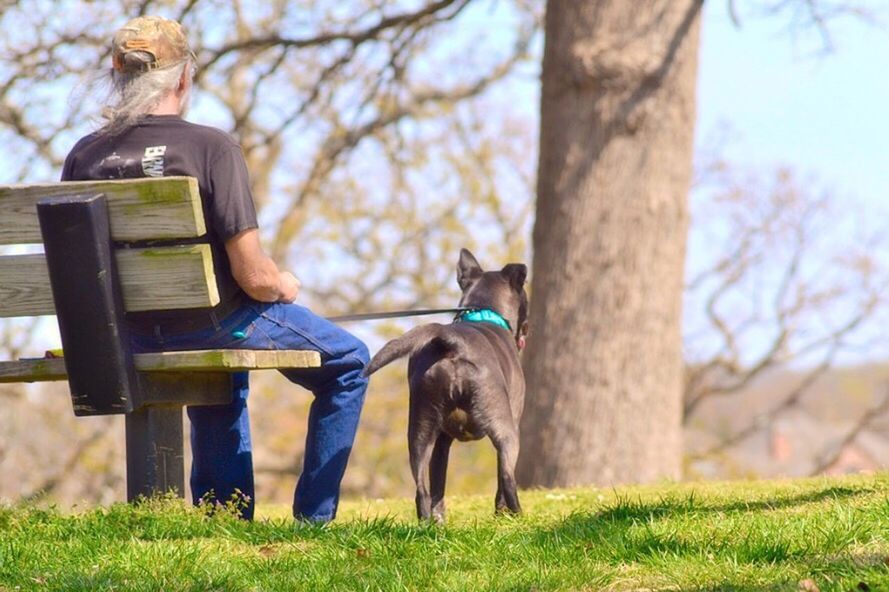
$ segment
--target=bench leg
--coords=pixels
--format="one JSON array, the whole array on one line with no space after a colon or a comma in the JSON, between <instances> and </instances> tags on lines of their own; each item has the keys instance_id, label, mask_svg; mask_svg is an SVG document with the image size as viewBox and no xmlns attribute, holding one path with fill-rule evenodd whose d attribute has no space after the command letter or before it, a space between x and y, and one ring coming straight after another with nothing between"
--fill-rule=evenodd
<instances>
[{"instance_id":1,"label":"bench leg","mask_svg":"<svg viewBox=\"0 0 889 592\"><path fill-rule=\"evenodd\" d=\"M184 497L183 423L181 405L152 405L135 411L126 415L127 500L131 502L141 495L150 496L156 493L165 493L172 490L180 497Z\"/></svg>"}]
</instances>

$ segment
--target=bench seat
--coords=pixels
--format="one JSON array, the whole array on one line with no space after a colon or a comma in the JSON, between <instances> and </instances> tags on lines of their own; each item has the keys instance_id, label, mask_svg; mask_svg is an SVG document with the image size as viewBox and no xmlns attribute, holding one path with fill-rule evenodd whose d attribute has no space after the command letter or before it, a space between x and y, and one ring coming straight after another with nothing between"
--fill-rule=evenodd
<instances>
[{"instance_id":1,"label":"bench seat","mask_svg":"<svg viewBox=\"0 0 889 592\"><path fill-rule=\"evenodd\" d=\"M304 350L258 350L224 349L133 354L135 369L142 372L230 372L269 369L316 368L321 366L320 354L316 351ZM0 362L0 383L59 381L67 380L64 358L41 358Z\"/></svg>"}]
</instances>

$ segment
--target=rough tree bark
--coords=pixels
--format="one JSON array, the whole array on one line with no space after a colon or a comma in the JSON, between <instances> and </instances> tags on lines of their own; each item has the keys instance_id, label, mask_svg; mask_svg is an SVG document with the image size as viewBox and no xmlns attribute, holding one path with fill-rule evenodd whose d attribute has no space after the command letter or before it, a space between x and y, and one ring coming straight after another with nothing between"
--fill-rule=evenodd
<instances>
[{"instance_id":1,"label":"rough tree bark","mask_svg":"<svg viewBox=\"0 0 889 592\"><path fill-rule=\"evenodd\" d=\"M549 0L547 8L542 80L540 153L534 249L531 331L525 364L529 392L521 428L522 440L518 477L522 486L557 486L643 482L680 476L682 370L680 321L688 214L687 199L691 181L701 0Z\"/></svg>"}]
</instances>

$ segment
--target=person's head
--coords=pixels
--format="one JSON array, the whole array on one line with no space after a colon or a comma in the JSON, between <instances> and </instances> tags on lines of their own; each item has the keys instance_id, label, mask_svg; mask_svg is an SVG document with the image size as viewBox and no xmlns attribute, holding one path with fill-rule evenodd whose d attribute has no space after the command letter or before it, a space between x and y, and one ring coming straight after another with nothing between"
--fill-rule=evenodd
<instances>
[{"instance_id":1,"label":"person's head","mask_svg":"<svg viewBox=\"0 0 889 592\"><path fill-rule=\"evenodd\" d=\"M131 20L118 30L112 41L112 65L111 72L112 98L104 113L107 122L103 129L110 133L116 133L132 125L138 118L155 110L161 103L173 100L178 103L178 113L183 116L188 108L195 60L182 27L178 22L160 17L142 16Z\"/></svg>"}]
</instances>

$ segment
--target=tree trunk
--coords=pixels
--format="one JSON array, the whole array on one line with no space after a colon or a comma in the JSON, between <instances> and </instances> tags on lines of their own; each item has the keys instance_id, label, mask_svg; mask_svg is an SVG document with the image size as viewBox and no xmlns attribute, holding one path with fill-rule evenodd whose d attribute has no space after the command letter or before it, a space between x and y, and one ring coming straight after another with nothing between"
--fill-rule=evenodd
<instances>
[{"instance_id":1,"label":"tree trunk","mask_svg":"<svg viewBox=\"0 0 889 592\"><path fill-rule=\"evenodd\" d=\"M543 61L537 214L535 226L531 328L525 362L529 393L521 428L522 442L518 478L522 486L558 486L644 482L681 476L681 303L688 217L687 196L691 181L701 0L550 0L547 7L545 52Z\"/></svg>"}]
</instances>

